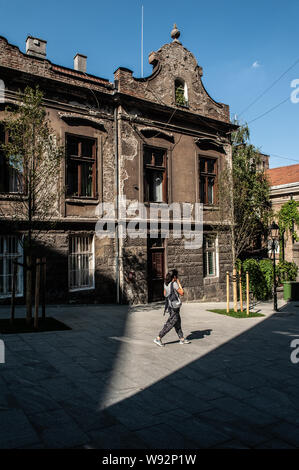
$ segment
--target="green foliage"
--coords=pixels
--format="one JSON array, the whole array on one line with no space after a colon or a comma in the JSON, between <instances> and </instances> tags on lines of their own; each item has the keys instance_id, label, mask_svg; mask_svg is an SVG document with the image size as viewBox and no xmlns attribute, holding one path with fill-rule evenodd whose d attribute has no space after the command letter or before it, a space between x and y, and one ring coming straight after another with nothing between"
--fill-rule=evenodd
<instances>
[{"instance_id":1,"label":"green foliage","mask_svg":"<svg viewBox=\"0 0 299 470\"><path fill-rule=\"evenodd\" d=\"M235 266L238 273L242 268L242 261L238 258L237 257L235 264Z\"/></svg>"},{"instance_id":2,"label":"green foliage","mask_svg":"<svg viewBox=\"0 0 299 470\"><path fill-rule=\"evenodd\" d=\"M270 297L273 287L274 276L273 263L271 259L263 259L259 261L259 268L260 268L265 286L264 290L267 294L267 297Z\"/></svg>"},{"instance_id":3,"label":"green foliage","mask_svg":"<svg viewBox=\"0 0 299 470\"><path fill-rule=\"evenodd\" d=\"M238 129L232 137L233 144L232 153L232 169L226 164L224 170L220 174L218 187L219 201L220 217L224 225L230 223L234 259L243 254L254 247L256 242L266 235L269 222L271 216L270 191L269 183L263 170L260 165L261 161L259 150L249 143L249 131L248 126L243 126Z\"/></svg>"},{"instance_id":4,"label":"green foliage","mask_svg":"<svg viewBox=\"0 0 299 470\"><path fill-rule=\"evenodd\" d=\"M187 102L184 95L184 89L183 85L178 85L175 90L175 96L176 104L183 105L181 106L186 106L187 104Z\"/></svg>"},{"instance_id":5,"label":"green foliage","mask_svg":"<svg viewBox=\"0 0 299 470\"><path fill-rule=\"evenodd\" d=\"M266 278L266 272L269 281L269 275L268 271L269 267L263 264L261 268L259 261L255 259L248 259L243 262L242 268L244 274L247 270L249 274L249 286L250 290L253 294L254 298L258 300L266 300L270 298L272 290L272 285L269 285ZM243 285L245 289L245 275L243 279ZM272 269L272 277L273 275L273 267Z\"/></svg>"},{"instance_id":6,"label":"green foliage","mask_svg":"<svg viewBox=\"0 0 299 470\"><path fill-rule=\"evenodd\" d=\"M254 298L258 300L267 300L271 298L273 289L274 279L274 274L273 261L270 259L266 259L258 260L251 258L245 260L242 264L242 283L244 290L246 285L245 274L247 270L249 274L249 282L250 290L253 294ZM297 265L293 262L279 262L276 266L276 281L279 286L284 281L292 281L296 280L298 269Z\"/></svg>"},{"instance_id":7,"label":"green foliage","mask_svg":"<svg viewBox=\"0 0 299 470\"><path fill-rule=\"evenodd\" d=\"M220 314L233 317L236 318L243 318L262 317L266 315L259 313L250 311L248 317L246 310L242 310L244 311L242 313L239 309L236 313L233 309L230 309L228 313L226 310L227 309L215 309L211 310L208 310L211 312Z\"/></svg>"},{"instance_id":8,"label":"green foliage","mask_svg":"<svg viewBox=\"0 0 299 470\"><path fill-rule=\"evenodd\" d=\"M277 266L278 280L279 284L281 284L285 281L295 281L297 277L298 267L294 262L280 261Z\"/></svg>"},{"instance_id":9,"label":"green foliage","mask_svg":"<svg viewBox=\"0 0 299 470\"><path fill-rule=\"evenodd\" d=\"M294 229L294 225L299 226L299 212L298 210L299 202L292 199L283 204L283 205L278 213L278 223L280 231L280 237L281 239L284 233L291 232L294 240L299 242L299 237Z\"/></svg>"}]
</instances>

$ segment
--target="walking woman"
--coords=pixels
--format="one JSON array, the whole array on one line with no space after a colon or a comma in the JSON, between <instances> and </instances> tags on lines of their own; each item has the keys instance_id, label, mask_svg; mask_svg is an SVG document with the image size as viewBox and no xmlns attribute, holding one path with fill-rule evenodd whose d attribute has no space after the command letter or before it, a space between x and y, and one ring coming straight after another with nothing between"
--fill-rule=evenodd
<instances>
[{"instance_id":1,"label":"walking woman","mask_svg":"<svg viewBox=\"0 0 299 470\"><path fill-rule=\"evenodd\" d=\"M180 311L181 301L179 297L184 295L184 291L178 278L178 274L177 270L173 270L166 275L164 287L164 296L166 297L166 301L165 310L169 312L169 317L159 334L154 340L154 343L161 347L166 346L162 343L161 339L174 327L179 338L180 339L179 344L188 344L191 342L189 340L185 339L181 328L181 322Z\"/></svg>"}]
</instances>

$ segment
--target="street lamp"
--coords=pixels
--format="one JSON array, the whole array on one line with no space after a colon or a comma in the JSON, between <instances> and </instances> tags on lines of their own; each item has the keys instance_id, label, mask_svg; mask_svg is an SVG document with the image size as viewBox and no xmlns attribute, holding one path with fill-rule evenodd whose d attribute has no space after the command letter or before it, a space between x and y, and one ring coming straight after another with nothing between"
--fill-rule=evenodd
<instances>
[{"instance_id":1,"label":"street lamp","mask_svg":"<svg viewBox=\"0 0 299 470\"><path fill-rule=\"evenodd\" d=\"M274 311L278 311L277 303L276 278L275 254L277 244L279 240L279 226L273 221L269 229L269 235L272 243L271 244L271 248L273 255L273 288L274 286L273 293L274 307Z\"/></svg>"}]
</instances>

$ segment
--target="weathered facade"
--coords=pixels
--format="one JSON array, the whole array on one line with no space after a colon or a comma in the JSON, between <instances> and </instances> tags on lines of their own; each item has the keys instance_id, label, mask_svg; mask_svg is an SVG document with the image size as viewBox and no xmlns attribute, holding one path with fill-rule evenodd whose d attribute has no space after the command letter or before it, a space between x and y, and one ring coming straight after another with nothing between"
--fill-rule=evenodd
<instances>
[{"instance_id":1,"label":"weathered facade","mask_svg":"<svg viewBox=\"0 0 299 470\"><path fill-rule=\"evenodd\" d=\"M75 57L74 70L53 64L46 57L46 41L28 37L26 54L0 36L0 78L5 82L5 98L0 106L0 122L3 118L5 105L17 102L17 90L38 84L44 95L44 103L53 129L67 150L61 168L61 184L66 186L65 194L59 200L55 227L41 234L39 255L47 256L47 301L52 302L120 302L141 303L161 299L163 277L168 270L177 267L188 301L207 299L222 299L224 294L225 272L231 269L231 250L226 237L218 230L219 218L217 206L217 180L225 161L231 163L231 133L234 127L230 122L228 106L214 101L207 93L202 83L202 70L194 57L179 41L179 31L175 28L172 32L172 42L149 54L149 61L153 68L152 74L145 78L135 78L130 70L123 68L116 69L113 82L86 73L86 57L79 54ZM157 238L99 237L95 234L101 203L114 203L116 208L115 217L118 228L119 211L118 200L124 196L128 204L143 203L145 207L147 230L149 226L149 205L157 203L171 204L178 203L203 203L204 240L202 248L186 249L183 238L174 238L171 223L169 236L165 238L158 228ZM0 205L6 216L1 218L2 268L0 290L0 302L6 302L10 294L8 257L17 253L25 257L21 247L9 248L12 244L9 237L20 235L26 224L8 222L7 203L18 204L18 191L13 183L13 175L8 176L3 155L0 170ZM25 299L22 273L19 268L18 291L20 303Z\"/></svg>"}]
</instances>

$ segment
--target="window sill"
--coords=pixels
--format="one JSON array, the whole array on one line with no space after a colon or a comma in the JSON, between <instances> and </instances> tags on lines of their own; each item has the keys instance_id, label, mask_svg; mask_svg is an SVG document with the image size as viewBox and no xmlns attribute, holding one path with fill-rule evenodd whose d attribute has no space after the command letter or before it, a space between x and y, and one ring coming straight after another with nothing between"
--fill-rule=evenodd
<instances>
[{"instance_id":1,"label":"window sill","mask_svg":"<svg viewBox=\"0 0 299 470\"><path fill-rule=\"evenodd\" d=\"M187 109L189 109L189 104L185 104L175 103L176 106L180 108Z\"/></svg>"},{"instance_id":2,"label":"window sill","mask_svg":"<svg viewBox=\"0 0 299 470\"><path fill-rule=\"evenodd\" d=\"M161 202L154 201L150 201L152 202L145 201L147 202L143 202L144 206L146 207L150 207L150 205L152 205L156 204L158 206L161 204L168 204L168 202L166 201L159 201Z\"/></svg>"},{"instance_id":3,"label":"window sill","mask_svg":"<svg viewBox=\"0 0 299 470\"><path fill-rule=\"evenodd\" d=\"M93 204L95 205L99 203L99 199L98 198L94 198L76 197L72 197L74 198L69 197L65 199L65 202L69 204Z\"/></svg>"},{"instance_id":4,"label":"window sill","mask_svg":"<svg viewBox=\"0 0 299 470\"><path fill-rule=\"evenodd\" d=\"M95 289L94 285L93 287L86 287L73 289L69 289L69 293L80 292L95 290Z\"/></svg>"},{"instance_id":5,"label":"window sill","mask_svg":"<svg viewBox=\"0 0 299 470\"><path fill-rule=\"evenodd\" d=\"M9 293L11 294L4 294L0 295L0 300L9 299L11 299L11 295L13 294ZM16 298L20 298L24 297L24 294L22 293L20 294L16 294L15 296Z\"/></svg>"},{"instance_id":6,"label":"window sill","mask_svg":"<svg viewBox=\"0 0 299 470\"><path fill-rule=\"evenodd\" d=\"M212 204L203 204L203 210L219 210L219 206L215 204L216 205Z\"/></svg>"},{"instance_id":7,"label":"window sill","mask_svg":"<svg viewBox=\"0 0 299 470\"><path fill-rule=\"evenodd\" d=\"M5 200L9 199L10 200L19 200L29 197L24 193L0 193L0 199Z\"/></svg>"}]
</instances>

